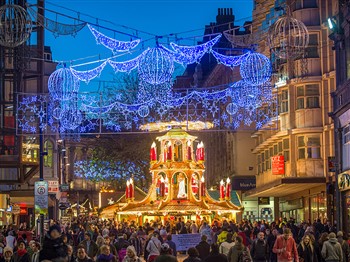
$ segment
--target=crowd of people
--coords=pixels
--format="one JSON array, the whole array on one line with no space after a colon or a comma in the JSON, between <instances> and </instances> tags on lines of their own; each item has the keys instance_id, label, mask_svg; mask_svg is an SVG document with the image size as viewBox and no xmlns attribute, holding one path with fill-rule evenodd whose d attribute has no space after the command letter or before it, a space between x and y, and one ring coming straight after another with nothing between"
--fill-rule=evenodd
<instances>
[{"instance_id":1,"label":"crowd of people","mask_svg":"<svg viewBox=\"0 0 350 262\"><path fill-rule=\"evenodd\" d=\"M239 223L225 220L214 220L211 224L204 219L196 221L185 221L181 218L164 221L145 221L142 226L138 226L135 221L123 221L119 222L106 220L102 221L94 217L73 218L70 224L61 224L51 221L41 245L37 239L29 237L23 225L17 227L13 225L3 226L0 230L0 262L35 262L42 261L65 262L139 262L143 261L152 262L172 262L178 261L178 254L186 257L183 262L256 262L336 262L350 262L350 250L347 235L337 230L336 225L331 225L329 221L323 224L320 220L298 224L292 219L288 221L280 219L272 223L261 221L252 223L244 220ZM201 241L195 246L191 247L186 251L178 250L177 244L172 240L173 234L199 234Z\"/></svg>"}]
</instances>

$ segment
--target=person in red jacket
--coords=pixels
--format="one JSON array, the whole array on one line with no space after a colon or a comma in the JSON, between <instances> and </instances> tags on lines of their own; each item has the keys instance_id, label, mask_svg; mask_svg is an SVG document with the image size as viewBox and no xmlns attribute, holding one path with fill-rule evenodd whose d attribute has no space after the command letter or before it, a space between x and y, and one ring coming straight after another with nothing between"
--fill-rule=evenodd
<instances>
[{"instance_id":1,"label":"person in red jacket","mask_svg":"<svg viewBox=\"0 0 350 262\"><path fill-rule=\"evenodd\" d=\"M299 262L299 258L297 248L295 241L292 236L289 228L285 228L282 235L278 237L277 238L273 248L273 252L277 254L277 261L280 262Z\"/></svg>"}]
</instances>

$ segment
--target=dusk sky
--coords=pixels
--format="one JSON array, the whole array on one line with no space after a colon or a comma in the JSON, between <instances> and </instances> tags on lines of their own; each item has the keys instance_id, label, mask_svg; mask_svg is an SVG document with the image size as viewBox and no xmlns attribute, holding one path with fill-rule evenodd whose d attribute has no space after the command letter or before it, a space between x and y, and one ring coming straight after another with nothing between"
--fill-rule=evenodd
<instances>
[{"instance_id":1,"label":"dusk sky","mask_svg":"<svg viewBox=\"0 0 350 262\"><path fill-rule=\"evenodd\" d=\"M219 8L233 8L233 13L235 16L235 25L241 25L246 21L251 19L253 4L253 0L212 1L189 0L103 0L99 1L95 0L75 0L63 1L52 0L45 2L46 9L69 15L77 18L77 14L67 9L75 10L80 13L80 18L85 21L92 23L97 23L105 27L130 34L138 34L144 40L149 40L144 43L144 46L155 46L155 41L154 36L128 29L129 27L156 35L162 35L175 34L187 31L193 31L186 34L178 34L178 37L201 36L204 32L204 26L212 22L214 22ZM71 36L60 36L55 38L52 33L46 30L45 33L46 45L51 46L54 60L67 61L86 58L78 61L73 61L73 65L94 61L106 58L111 56L111 51L100 45L96 45L96 41L86 26L75 37ZM100 29L101 32L111 37L126 41L130 41L130 36L115 33L104 29ZM193 45L202 38L193 39L181 42L181 44L188 45ZM62 17L58 16L57 21L65 23L73 23L73 20L66 20ZM77 70L82 70L91 69L99 64L92 64L87 67L77 68ZM49 12L46 12L46 16L56 20L56 17ZM120 61L125 61L123 56ZM166 42L166 38L160 41ZM59 7L63 5L66 9ZM101 21L101 19L112 22ZM125 57L126 60L132 57Z\"/></svg>"}]
</instances>

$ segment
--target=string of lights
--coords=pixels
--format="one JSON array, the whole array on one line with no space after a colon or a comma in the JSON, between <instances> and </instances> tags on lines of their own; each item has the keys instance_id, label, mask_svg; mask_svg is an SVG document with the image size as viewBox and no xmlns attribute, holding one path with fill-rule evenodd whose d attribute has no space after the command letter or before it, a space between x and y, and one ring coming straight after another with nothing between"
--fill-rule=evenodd
<instances>
[{"instance_id":1,"label":"string of lights","mask_svg":"<svg viewBox=\"0 0 350 262\"><path fill-rule=\"evenodd\" d=\"M89 81L97 77L99 77L102 71L106 65L108 60L99 65L99 66L89 70L81 71L76 70L71 67L70 69L73 75L78 79L87 83L89 83Z\"/></svg>"},{"instance_id":2,"label":"string of lights","mask_svg":"<svg viewBox=\"0 0 350 262\"><path fill-rule=\"evenodd\" d=\"M105 47L111 50L112 50L113 54L115 54L119 52L126 52L130 50L135 48L139 44L141 40L137 39L132 41L125 42L127 41L122 41L111 38L103 34L90 25L88 25L88 27L95 38L97 43L97 44L101 44Z\"/></svg>"},{"instance_id":3,"label":"string of lights","mask_svg":"<svg viewBox=\"0 0 350 262\"><path fill-rule=\"evenodd\" d=\"M250 53L251 52L247 52L247 53L240 56L229 56L223 55L213 50L211 50L211 52L216 59L218 63L222 64L229 67L233 67L240 66L241 64L246 58Z\"/></svg>"}]
</instances>

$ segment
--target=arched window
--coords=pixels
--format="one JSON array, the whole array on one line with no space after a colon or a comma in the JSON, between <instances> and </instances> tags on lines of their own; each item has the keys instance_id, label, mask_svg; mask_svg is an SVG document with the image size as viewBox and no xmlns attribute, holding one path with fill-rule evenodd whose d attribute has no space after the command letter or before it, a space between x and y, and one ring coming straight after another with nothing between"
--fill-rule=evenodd
<instances>
[{"instance_id":1,"label":"arched window","mask_svg":"<svg viewBox=\"0 0 350 262\"><path fill-rule=\"evenodd\" d=\"M53 144L50 140L46 140L44 144L45 151L47 152L47 155L44 156L44 166L47 167L52 167L53 165Z\"/></svg>"}]
</instances>

